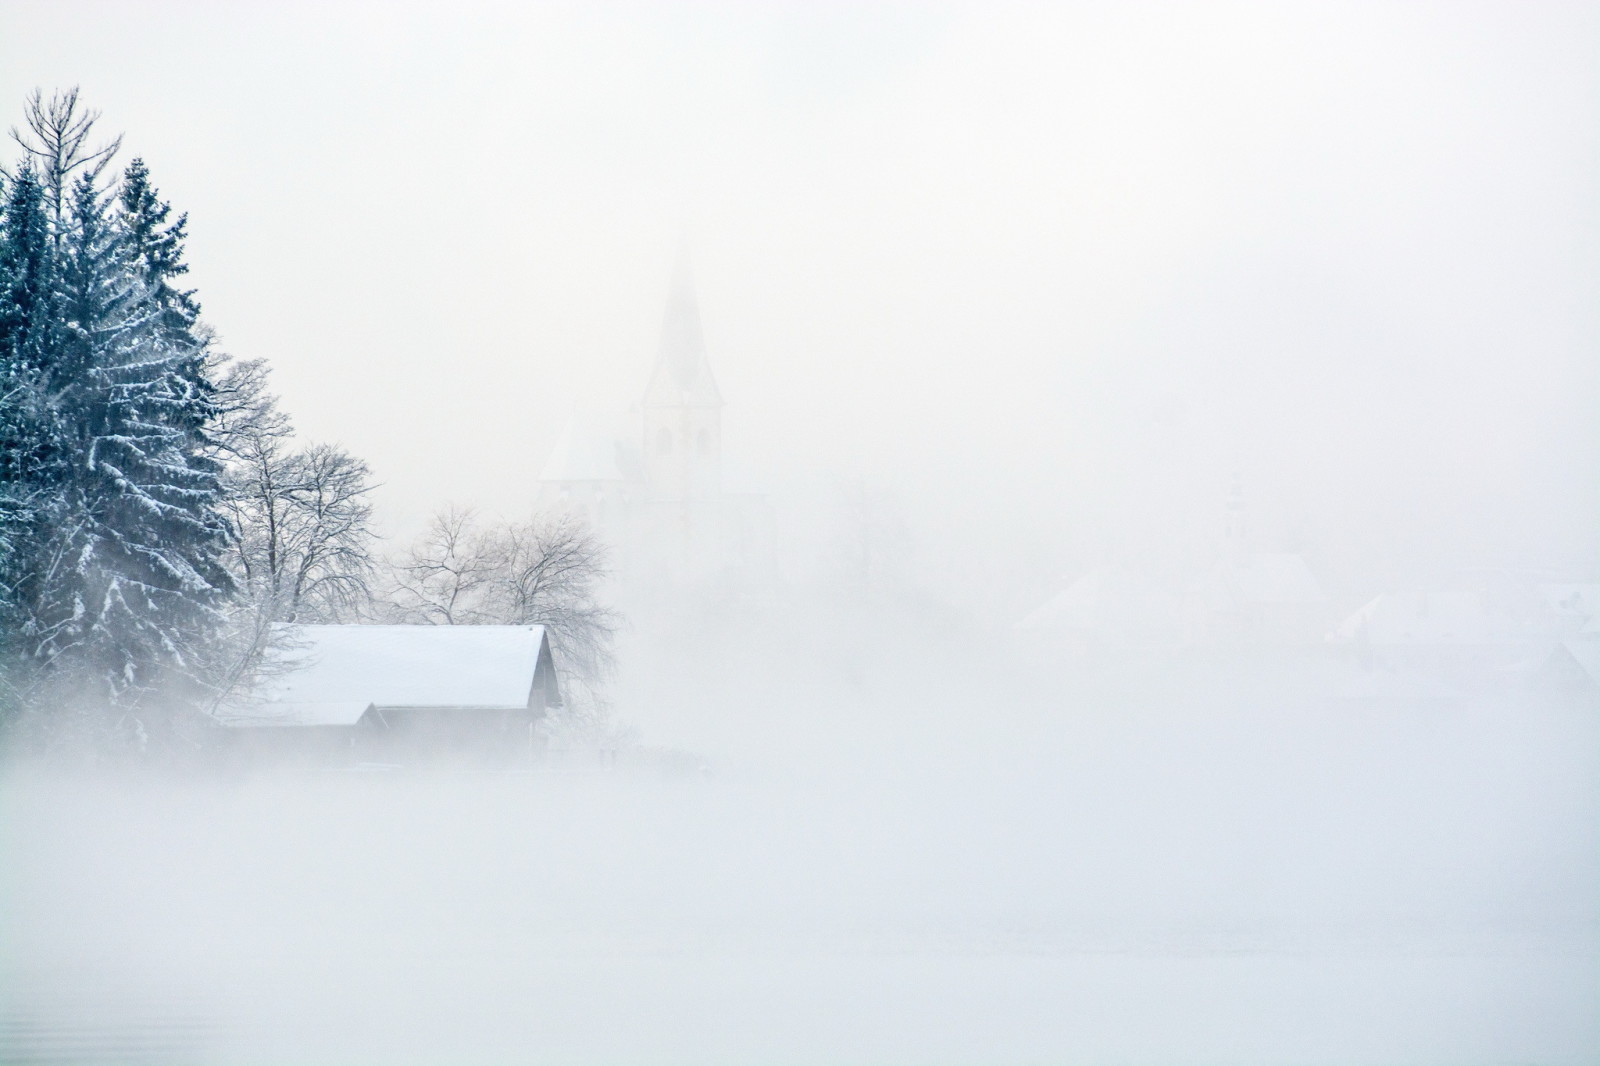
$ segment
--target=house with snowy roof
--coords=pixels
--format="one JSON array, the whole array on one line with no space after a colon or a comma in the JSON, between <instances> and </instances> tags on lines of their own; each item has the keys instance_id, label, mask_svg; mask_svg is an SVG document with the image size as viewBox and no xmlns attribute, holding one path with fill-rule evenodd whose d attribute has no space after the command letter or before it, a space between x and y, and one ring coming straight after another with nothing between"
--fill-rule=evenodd
<instances>
[{"instance_id":1,"label":"house with snowy roof","mask_svg":"<svg viewBox=\"0 0 1600 1066\"><path fill-rule=\"evenodd\" d=\"M357 750L367 756L416 756L441 753L468 753L509 758L534 755L538 745L535 727L550 709L561 705L561 690L547 634L543 626L287 625L275 627L272 649L257 689L217 710L215 718L233 734L282 745Z\"/></svg>"},{"instance_id":2,"label":"house with snowy roof","mask_svg":"<svg viewBox=\"0 0 1600 1066\"><path fill-rule=\"evenodd\" d=\"M1519 580L1487 576L1382 592L1343 620L1329 635L1329 642L1352 650L1361 660L1388 665L1450 665L1503 671L1532 670L1556 649L1564 636L1582 636L1575 632L1564 632L1561 619L1537 589Z\"/></svg>"},{"instance_id":3,"label":"house with snowy roof","mask_svg":"<svg viewBox=\"0 0 1600 1066\"><path fill-rule=\"evenodd\" d=\"M1563 639L1550 653L1539 669L1539 679L1558 688L1578 693L1590 701L1600 692L1600 633Z\"/></svg>"},{"instance_id":4,"label":"house with snowy roof","mask_svg":"<svg viewBox=\"0 0 1600 1066\"><path fill-rule=\"evenodd\" d=\"M1211 564L1188 579L1158 578L1159 568L1112 562L1096 566L1015 624L1016 632L1047 637L1057 645L1087 649L1199 645L1320 645L1330 624L1329 599L1305 559L1299 553L1252 550L1246 541L1244 497L1236 479L1226 501L1220 549Z\"/></svg>"},{"instance_id":5,"label":"house with snowy roof","mask_svg":"<svg viewBox=\"0 0 1600 1066\"><path fill-rule=\"evenodd\" d=\"M1600 632L1600 582L1546 582L1539 586L1540 596L1551 611L1557 625L1564 636Z\"/></svg>"}]
</instances>

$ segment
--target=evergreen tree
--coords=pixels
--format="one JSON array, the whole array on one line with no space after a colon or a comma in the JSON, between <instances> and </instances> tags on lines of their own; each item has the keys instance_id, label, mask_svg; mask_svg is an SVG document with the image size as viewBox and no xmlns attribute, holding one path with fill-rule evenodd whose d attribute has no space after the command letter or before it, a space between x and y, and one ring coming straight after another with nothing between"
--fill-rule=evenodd
<instances>
[{"instance_id":1,"label":"evergreen tree","mask_svg":"<svg viewBox=\"0 0 1600 1066\"><path fill-rule=\"evenodd\" d=\"M63 453L47 395L44 376L58 337L59 307L50 234L41 184L31 166L23 165L10 183L0 215L0 653L13 648L27 618L23 606L30 598L29 582L51 487L51 469L58 469Z\"/></svg>"},{"instance_id":2,"label":"evergreen tree","mask_svg":"<svg viewBox=\"0 0 1600 1066\"><path fill-rule=\"evenodd\" d=\"M0 185L0 718L27 709L48 738L74 717L92 728L128 721L141 736L167 720L160 709L214 702L259 650L249 621L273 618L242 595L227 563L251 534L230 528L227 515L242 512L223 484L224 465L242 462L247 441L288 431L262 390L259 371L216 381L222 365L211 348L193 291L180 286L187 219L161 199L142 160L134 160L115 187L102 178L119 142L89 149L96 114L78 108L76 92L29 99L25 133L12 132L26 155ZM355 527L317 525L365 550L365 468L352 461L328 466L330 491L305 497L336 517L345 487ZM365 558L341 541L340 565L348 569ZM307 595L329 599L320 586Z\"/></svg>"},{"instance_id":3,"label":"evergreen tree","mask_svg":"<svg viewBox=\"0 0 1600 1066\"><path fill-rule=\"evenodd\" d=\"M206 342L199 322L200 308L192 289L178 289L172 282L189 271L183 257L187 214L168 222L172 207L160 199L143 159L135 158L125 172L120 187L120 223L127 241L130 264L143 280L159 314L153 328L170 350L188 355L180 360L178 381L189 391L187 409L195 420L192 428L200 433L217 420L216 387L211 378Z\"/></svg>"},{"instance_id":4,"label":"evergreen tree","mask_svg":"<svg viewBox=\"0 0 1600 1066\"><path fill-rule=\"evenodd\" d=\"M85 677L111 706L133 706L152 687L181 679L232 582L218 560L226 530L217 512L220 490L216 469L204 456L208 401L194 389L195 349L163 326L164 310L131 238L91 175L84 174L73 185L60 266L62 340L45 370L48 390L66 439L67 467L32 617L36 656L43 662Z\"/></svg>"},{"instance_id":5,"label":"evergreen tree","mask_svg":"<svg viewBox=\"0 0 1600 1066\"><path fill-rule=\"evenodd\" d=\"M0 359L7 370L23 366L39 369L47 360L56 314L55 284L50 227L45 210L43 187L32 167L24 163L10 183L0 211Z\"/></svg>"},{"instance_id":6,"label":"evergreen tree","mask_svg":"<svg viewBox=\"0 0 1600 1066\"><path fill-rule=\"evenodd\" d=\"M153 296L161 311L160 329L170 337L177 338L187 345L199 347L194 332L201 311L192 291L174 288L173 280L189 272L183 256L187 215L181 215L169 224L170 204L162 201L150 180L148 168L142 159L136 158L129 165L123 177L119 196L123 229L126 235L132 260L153 292Z\"/></svg>"}]
</instances>

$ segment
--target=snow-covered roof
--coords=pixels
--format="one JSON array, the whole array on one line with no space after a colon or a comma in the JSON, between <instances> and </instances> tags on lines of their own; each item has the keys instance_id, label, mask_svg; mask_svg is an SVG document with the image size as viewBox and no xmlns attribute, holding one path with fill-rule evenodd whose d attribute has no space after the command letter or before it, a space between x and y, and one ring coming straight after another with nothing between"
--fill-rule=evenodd
<instances>
[{"instance_id":1,"label":"snow-covered roof","mask_svg":"<svg viewBox=\"0 0 1600 1066\"><path fill-rule=\"evenodd\" d=\"M353 726L374 706L370 701L351 700L328 702L242 702L229 705L218 710L217 718L228 725L242 727L313 726Z\"/></svg>"},{"instance_id":2,"label":"snow-covered roof","mask_svg":"<svg viewBox=\"0 0 1600 1066\"><path fill-rule=\"evenodd\" d=\"M1439 590L1384 593L1370 601L1343 621L1329 637L1336 642L1364 641L1374 644L1458 644L1491 643L1504 638L1503 628L1485 607L1482 594L1468 589Z\"/></svg>"},{"instance_id":3,"label":"snow-covered roof","mask_svg":"<svg viewBox=\"0 0 1600 1066\"><path fill-rule=\"evenodd\" d=\"M625 480L618 459L619 444L613 435L584 424L575 416L567 421L539 476L541 482L584 482Z\"/></svg>"},{"instance_id":4,"label":"snow-covered roof","mask_svg":"<svg viewBox=\"0 0 1600 1066\"><path fill-rule=\"evenodd\" d=\"M1571 622L1578 629L1592 628L1600 616L1600 583L1580 582L1545 583L1538 588L1545 603L1560 617Z\"/></svg>"},{"instance_id":5,"label":"snow-covered roof","mask_svg":"<svg viewBox=\"0 0 1600 1066\"><path fill-rule=\"evenodd\" d=\"M530 706L540 663L551 664L543 626L312 625L285 626L281 670L275 671L251 703L284 712L347 716L354 707L415 708L523 709ZM320 713L306 708L326 708Z\"/></svg>"},{"instance_id":6,"label":"snow-covered roof","mask_svg":"<svg viewBox=\"0 0 1600 1066\"><path fill-rule=\"evenodd\" d=\"M1325 603L1327 598L1320 584L1300 555L1291 553L1258 553L1236 561L1218 564L1201 583L1197 590L1205 599L1255 605L1312 605Z\"/></svg>"},{"instance_id":7,"label":"snow-covered roof","mask_svg":"<svg viewBox=\"0 0 1600 1066\"><path fill-rule=\"evenodd\" d=\"M1562 649L1576 662L1592 683L1600 685L1600 640L1581 638L1563 641Z\"/></svg>"},{"instance_id":8,"label":"snow-covered roof","mask_svg":"<svg viewBox=\"0 0 1600 1066\"><path fill-rule=\"evenodd\" d=\"M1106 564L1093 569L1017 623L1017 629L1027 631L1067 631L1105 635L1170 627L1176 624L1177 603L1154 582L1120 565Z\"/></svg>"}]
</instances>

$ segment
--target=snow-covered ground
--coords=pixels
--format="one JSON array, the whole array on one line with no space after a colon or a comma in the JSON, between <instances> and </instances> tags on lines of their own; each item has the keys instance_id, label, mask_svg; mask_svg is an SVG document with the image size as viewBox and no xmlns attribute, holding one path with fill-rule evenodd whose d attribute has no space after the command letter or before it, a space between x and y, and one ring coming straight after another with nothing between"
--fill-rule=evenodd
<instances>
[{"instance_id":1,"label":"snow-covered ground","mask_svg":"<svg viewBox=\"0 0 1600 1066\"><path fill-rule=\"evenodd\" d=\"M755 677L722 714L769 714L766 749L717 753L710 777L639 770L523 777L462 774L308 775L158 782L12 770L3 778L0 964L8 993L0 1035L131 1048L167 1041L147 1060L211 1062L1402 1063L1590 1063L1600 1055L1600 729L1592 704L1522 691L1441 687L1311 666L1284 673L1125 670L1046 681L1012 678L990 706L943 683L926 692L873 674L820 708L809 689L759 703Z\"/></svg>"}]
</instances>

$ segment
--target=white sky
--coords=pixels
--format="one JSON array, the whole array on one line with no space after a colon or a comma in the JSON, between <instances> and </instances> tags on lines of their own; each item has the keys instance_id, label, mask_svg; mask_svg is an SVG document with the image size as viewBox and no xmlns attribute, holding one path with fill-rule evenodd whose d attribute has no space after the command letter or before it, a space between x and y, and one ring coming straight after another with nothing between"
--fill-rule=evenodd
<instances>
[{"instance_id":1,"label":"white sky","mask_svg":"<svg viewBox=\"0 0 1600 1066\"><path fill-rule=\"evenodd\" d=\"M777 485L806 474L855 475L897 493L933 566L976 553L1043 568L1080 564L1105 548L1208 531L1231 474L1243 476L1262 540L1296 537L1332 559L1486 561L1588 568L1600 539L1599 201L1600 14L1594 5L1506 4L908 5L260 5L21 3L0 4L0 97L17 121L26 91L77 84L191 222L190 262L208 317L236 354L265 357L303 434L343 442L378 472L384 520L402 531L446 499L519 512L563 414L575 405L626 404L643 385L678 233L689 232L712 360L728 401L729 446Z\"/></svg>"}]
</instances>

